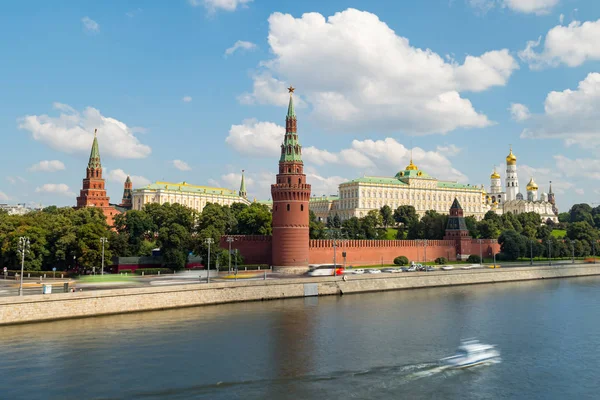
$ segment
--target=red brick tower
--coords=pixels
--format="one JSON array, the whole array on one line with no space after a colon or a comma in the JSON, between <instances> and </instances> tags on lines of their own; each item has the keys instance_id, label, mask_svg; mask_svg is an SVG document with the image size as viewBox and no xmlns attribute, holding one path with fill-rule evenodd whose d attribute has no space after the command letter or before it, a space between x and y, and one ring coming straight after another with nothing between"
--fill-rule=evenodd
<instances>
[{"instance_id":1,"label":"red brick tower","mask_svg":"<svg viewBox=\"0 0 600 400\"><path fill-rule=\"evenodd\" d=\"M119 213L115 208L109 205L110 200L106 193L105 182L102 176L102 168L100 158L99 148L96 134L98 130L95 130L93 143L88 164L86 171L86 176L83 180L83 185L77 200L76 209L87 207L97 207L101 208L107 220L108 225L112 227L114 216Z\"/></svg>"},{"instance_id":2,"label":"red brick tower","mask_svg":"<svg viewBox=\"0 0 600 400\"><path fill-rule=\"evenodd\" d=\"M284 273L297 274L308 271L309 245L309 205L311 186L306 183L306 177L303 171L302 148L298 141L297 128L297 121L294 109L293 100L294 87L289 87L290 98L286 119L286 131L283 144L281 146L281 153L277 178L277 183L271 186L271 190L273 202L273 214L272 261L274 270Z\"/></svg>"},{"instance_id":3,"label":"red brick tower","mask_svg":"<svg viewBox=\"0 0 600 400\"><path fill-rule=\"evenodd\" d=\"M468 229L465 222L463 210L456 197L450 209L450 213L444 238L444 240L454 240L458 260L459 259L466 259L471 253L472 238L470 237Z\"/></svg>"},{"instance_id":4,"label":"red brick tower","mask_svg":"<svg viewBox=\"0 0 600 400\"><path fill-rule=\"evenodd\" d=\"M124 184L124 190L122 200L120 206L128 210L132 209L132 184L131 180L129 176L128 175Z\"/></svg>"}]
</instances>

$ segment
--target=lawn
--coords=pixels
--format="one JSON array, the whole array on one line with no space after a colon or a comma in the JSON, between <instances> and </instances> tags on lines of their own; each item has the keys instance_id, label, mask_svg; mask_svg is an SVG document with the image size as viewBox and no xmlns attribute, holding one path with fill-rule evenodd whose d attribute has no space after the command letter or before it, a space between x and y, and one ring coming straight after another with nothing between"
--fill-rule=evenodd
<instances>
[{"instance_id":1,"label":"lawn","mask_svg":"<svg viewBox=\"0 0 600 400\"><path fill-rule=\"evenodd\" d=\"M566 230L557 229L553 229L555 230L552 230L552 236L558 238L565 237L566 235Z\"/></svg>"},{"instance_id":2,"label":"lawn","mask_svg":"<svg viewBox=\"0 0 600 400\"><path fill-rule=\"evenodd\" d=\"M386 234L384 238L384 240L396 240L396 238L398 230L394 228L387 228L386 230Z\"/></svg>"}]
</instances>

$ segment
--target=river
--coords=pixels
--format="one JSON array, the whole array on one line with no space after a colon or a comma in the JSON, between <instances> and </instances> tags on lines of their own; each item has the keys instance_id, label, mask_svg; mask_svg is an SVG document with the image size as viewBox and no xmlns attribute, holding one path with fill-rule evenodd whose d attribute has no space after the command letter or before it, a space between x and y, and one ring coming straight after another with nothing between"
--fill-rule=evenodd
<instances>
[{"instance_id":1,"label":"river","mask_svg":"<svg viewBox=\"0 0 600 400\"><path fill-rule=\"evenodd\" d=\"M3 399L405 399L566 399L595 399L599 397L600 337L600 277L404 291L223 305L5 327L0 328L0 394ZM476 337L485 342L498 345L502 358L501 363L465 370L448 370L438 366L437 359L452 354L462 338Z\"/></svg>"}]
</instances>

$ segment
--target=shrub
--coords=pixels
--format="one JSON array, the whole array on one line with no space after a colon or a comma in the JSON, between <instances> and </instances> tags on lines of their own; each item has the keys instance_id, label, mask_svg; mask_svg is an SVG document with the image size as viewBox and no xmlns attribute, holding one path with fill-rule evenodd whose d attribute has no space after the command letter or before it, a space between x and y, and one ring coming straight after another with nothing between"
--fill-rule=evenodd
<instances>
[{"instance_id":1,"label":"shrub","mask_svg":"<svg viewBox=\"0 0 600 400\"><path fill-rule=\"evenodd\" d=\"M440 265L443 264L447 263L447 259L444 257L439 257L435 259L435 263Z\"/></svg>"},{"instance_id":2,"label":"shrub","mask_svg":"<svg viewBox=\"0 0 600 400\"><path fill-rule=\"evenodd\" d=\"M168 268L140 268L135 271L136 276L137 275L142 275L143 272L145 276L146 275L158 275L159 271L162 274L168 273L172 273L172 270Z\"/></svg>"},{"instance_id":3,"label":"shrub","mask_svg":"<svg viewBox=\"0 0 600 400\"><path fill-rule=\"evenodd\" d=\"M395 265L401 265L399 266L408 265L409 263L409 261L407 257L405 256L397 256L393 261Z\"/></svg>"},{"instance_id":4,"label":"shrub","mask_svg":"<svg viewBox=\"0 0 600 400\"><path fill-rule=\"evenodd\" d=\"M121 273L125 273L130 274L132 273L132 270L130 269L122 269L117 272Z\"/></svg>"},{"instance_id":5,"label":"shrub","mask_svg":"<svg viewBox=\"0 0 600 400\"><path fill-rule=\"evenodd\" d=\"M467 262L468 262L472 263L477 264L481 263L481 259L479 256L479 255L472 254L467 258Z\"/></svg>"}]
</instances>

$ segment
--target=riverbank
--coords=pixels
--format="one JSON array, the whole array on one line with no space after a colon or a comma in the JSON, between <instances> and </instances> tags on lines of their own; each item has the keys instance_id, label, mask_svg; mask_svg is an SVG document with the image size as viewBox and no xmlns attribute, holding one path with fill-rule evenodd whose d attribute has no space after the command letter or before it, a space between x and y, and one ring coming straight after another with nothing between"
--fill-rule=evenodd
<instances>
[{"instance_id":1,"label":"riverbank","mask_svg":"<svg viewBox=\"0 0 600 400\"><path fill-rule=\"evenodd\" d=\"M7 297L0 299L0 325L15 324L126 313L238 302L257 301L315 296L321 296L434 287L466 285L544 279L552 279L600 275L600 265L575 265L555 267L539 267L463 270L357 276L277 279L262 281L244 281L189 285L105 290L48 295L36 295L21 297Z\"/></svg>"}]
</instances>

